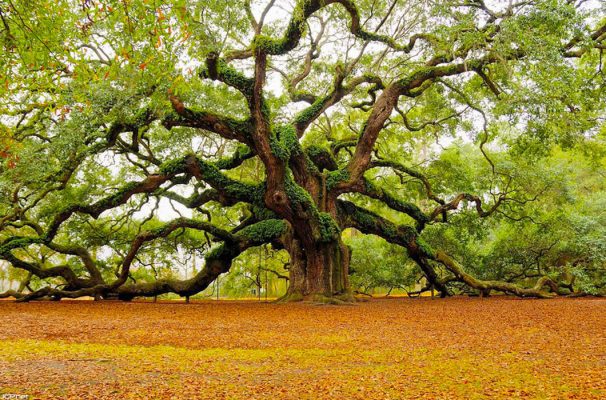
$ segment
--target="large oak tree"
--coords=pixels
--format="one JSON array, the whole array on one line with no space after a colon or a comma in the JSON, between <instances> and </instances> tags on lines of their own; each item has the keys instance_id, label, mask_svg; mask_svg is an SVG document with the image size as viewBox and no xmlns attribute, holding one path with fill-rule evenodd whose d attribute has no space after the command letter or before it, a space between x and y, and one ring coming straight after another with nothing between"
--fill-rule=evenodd
<instances>
[{"instance_id":1,"label":"large oak tree","mask_svg":"<svg viewBox=\"0 0 606 400\"><path fill-rule=\"evenodd\" d=\"M190 297L208 287L245 249L269 243L290 255L288 300L352 301L348 280L350 252L341 235L349 227L406 248L409 257L417 263L429 285L448 296L454 283L487 293L493 290L521 296L548 297L559 291L558 282L543 276L531 287L509 282L479 280L452 257L422 239L427 226L449 223L449 215L463 208L476 210L479 219L501 214L520 219L519 210L536 195L492 156L490 151L542 147L592 136L603 122L604 80L601 55L606 46L606 13L600 2L543 0L496 2L477 0L273 0L269 1L97 0L10 0L0 5L2 52L1 141L0 258L39 281L38 289L3 293L23 300L85 296L130 298L171 292ZM435 176L427 175L421 152L434 150L446 138L462 138L476 145L489 189L478 192L453 192L435 185ZM144 281L132 279L133 269L151 267L168 255L195 248L204 250L205 266L188 280L169 276ZM191 211L167 221L162 214L169 203ZM413 187L386 185L386 175L417 183ZM442 170L440 179L447 179L451 171Z\"/></svg>"}]
</instances>

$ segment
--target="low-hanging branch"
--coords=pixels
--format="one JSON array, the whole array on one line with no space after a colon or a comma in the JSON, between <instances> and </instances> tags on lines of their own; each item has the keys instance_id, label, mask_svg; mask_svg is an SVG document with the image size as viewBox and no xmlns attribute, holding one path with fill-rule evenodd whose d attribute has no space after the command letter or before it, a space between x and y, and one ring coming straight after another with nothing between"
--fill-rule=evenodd
<instances>
[{"instance_id":1,"label":"low-hanging branch","mask_svg":"<svg viewBox=\"0 0 606 400\"><path fill-rule=\"evenodd\" d=\"M62 289L57 289L47 286L39 290L25 294L12 291L0 294L0 298L11 296L21 301L28 301L44 297L75 298L85 296L94 296L101 295L105 297L117 296L122 299L128 299L138 296L155 296L165 293L174 293L184 296L193 295L203 290L215 280L217 276L228 271L234 258L248 248L272 242L287 234L289 228L286 223L280 220L265 220L249 226L233 234L206 222L180 218L155 229L141 233L134 239L128 252L122 261L120 274L115 281L110 283L84 284L74 277L70 268L56 267L49 269L42 269L32 266L31 271L36 275L43 278L51 274L56 277L60 268L66 276L62 275L70 284L72 280L75 284ZM156 239L166 237L177 229L192 229L205 231L224 241L205 257L205 266L194 277L185 280L171 279L160 279L153 282L142 282L134 284L125 284L129 274L131 266L138 252L145 243ZM14 263L25 263L20 260L9 260Z\"/></svg>"},{"instance_id":2,"label":"low-hanging branch","mask_svg":"<svg viewBox=\"0 0 606 400\"><path fill-rule=\"evenodd\" d=\"M350 202L340 201L340 214L344 224L357 229L364 233L376 235L391 243L400 245L406 248L410 257L416 261L423 271L429 283L444 295L450 293L445 282L461 282L472 288L487 294L491 291L498 291L523 297L551 298L558 293L558 285L547 276L542 276L533 288L526 288L508 282L496 281L485 281L475 278L466 272L460 264L441 250L435 251L425 242L421 239L413 228L405 226L398 226L374 213L363 209ZM454 276L446 279L440 279L430 262L436 262L444 266ZM547 286L552 292L542 290Z\"/></svg>"}]
</instances>

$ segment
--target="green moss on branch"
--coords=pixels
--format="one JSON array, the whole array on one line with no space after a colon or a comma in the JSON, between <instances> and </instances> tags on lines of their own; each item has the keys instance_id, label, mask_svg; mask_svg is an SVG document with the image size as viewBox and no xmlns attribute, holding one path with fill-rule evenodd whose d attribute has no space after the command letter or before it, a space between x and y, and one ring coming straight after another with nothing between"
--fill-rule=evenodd
<instances>
[{"instance_id":1,"label":"green moss on branch","mask_svg":"<svg viewBox=\"0 0 606 400\"><path fill-rule=\"evenodd\" d=\"M271 131L270 142L271 149L273 154L280 159L286 162L294 155L300 154L301 148L296 132L293 126L288 124L284 124L277 127Z\"/></svg>"},{"instance_id":2,"label":"green moss on branch","mask_svg":"<svg viewBox=\"0 0 606 400\"><path fill-rule=\"evenodd\" d=\"M320 212L318 217L320 229L320 241L326 243L334 241L338 239L340 235L341 231L337 223L330 214L324 212Z\"/></svg>"},{"instance_id":3,"label":"green moss on branch","mask_svg":"<svg viewBox=\"0 0 606 400\"><path fill-rule=\"evenodd\" d=\"M221 170L232 169L242 164L246 160L251 158L254 156L254 152L246 145L241 144L237 148L233 155L229 157L224 157L214 162L214 164L217 168Z\"/></svg>"},{"instance_id":4,"label":"green moss on branch","mask_svg":"<svg viewBox=\"0 0 606 400\"><path fill-rule=\"evenodd\" d=\"M210 53L207 59L206 68L201 71L200 76L203 78L209 78L214 80L218 80L238 90L248 99L252 97L254 89L254 80L245 76L245 75L227 63L224 59L220 58L214 53Z\"/></svg>"},{"instance_id":5,"label":"green moss on branch","mask_svg":"<svg viewBox=\"0 0 606 400\"><path fill-rule=\"evenodd\" d=\"M30 245L35 244L41 244L45 242L42 238L30 237L13 237L4 242L2 246L0 246L0 255L5 254L14 249L21 248L25 248Z\"/></svg>"},{"instance_id":6,"label":"green moss on branch","mask_svg":"<svg viewBox=\"0 0 606 400\"><path fill-rule=\"evenodd\" d=\"M328 172L326 180L326 189L329 191L333 190L338 184L349 181L350 176L349 172L345 169L339 169L339 170Z\"/></svg>"},{"instance_id":7,"label":"green moss on branch","mask_svg":"<svg viewBox=\"0 0 606 400\"><path fill-rule=\"evenodd\" d=\"M259 244L266 243L277 238L287 231L287 225L285 221L278 219L270 219L268 220L261 221L246 227L239 231L236 236L254 244Z\"/></svg>"}]
</instances>

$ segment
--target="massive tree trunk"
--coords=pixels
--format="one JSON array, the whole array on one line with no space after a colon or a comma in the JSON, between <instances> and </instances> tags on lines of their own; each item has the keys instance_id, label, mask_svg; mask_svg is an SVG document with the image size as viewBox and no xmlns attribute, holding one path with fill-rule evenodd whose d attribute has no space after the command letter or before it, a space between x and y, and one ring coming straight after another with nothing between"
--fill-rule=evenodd
<instances>
[{"instance_id":1,"label":"massive tree trunk","mask_svg":"<svg viewBox=\"0 0 606 400\"><path fill-rule=\"evenodd\" d=\"M295 179L302 189L309 193L308 202L301 211L295 208L292 223L292 234L283 243L290 256L289 279L289 287L282 301L294 301L305 300L326 303L337 303L354 301L348 280L350 256L350 251L341 238L341 228L338 222L337 201L336 196L329 195L326 188L326 177L323 173L313 176L301 173L302 169L295 162L293 166ZM322 167L322 163L315 159L317 167Z\"/></svg>"},{"instance_id":2,"label":"massive tree trunk","mask_svg":"<svg viewBox=\"0 0 606 400\"><path fill-rule=\"evenodd\" d=\"M300 300L308 300L322 302L331 302L338 303L344 301L353 301L353 296L349 287L348 275L350 256L350 250L340 239L327 243L315 243L305 246L298 239L293 239L286 245L291 258L289 272L290 277L288 290L283 300L293 301Z\"/></svg>"}]
</instances>

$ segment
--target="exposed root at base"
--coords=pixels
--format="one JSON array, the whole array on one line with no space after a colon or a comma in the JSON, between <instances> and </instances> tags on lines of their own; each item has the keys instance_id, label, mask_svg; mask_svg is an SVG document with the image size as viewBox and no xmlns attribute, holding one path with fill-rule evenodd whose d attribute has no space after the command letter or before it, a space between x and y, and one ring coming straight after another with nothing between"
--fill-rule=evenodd
<instances>
[{"instance_id":1,"label":"exposed root at base","mask_svg":"<svg viewBox=\"0 0 606 400\"><path fill-rule=\"evenodd\" d=\"M295 292L289 293L275 301L279 303L302 302L320 305L354 305L359 300L350 292L338 294L330 296L323 294L316 293L314 294L304 295L299 292Z\"/></svg>"}]
</instances>

